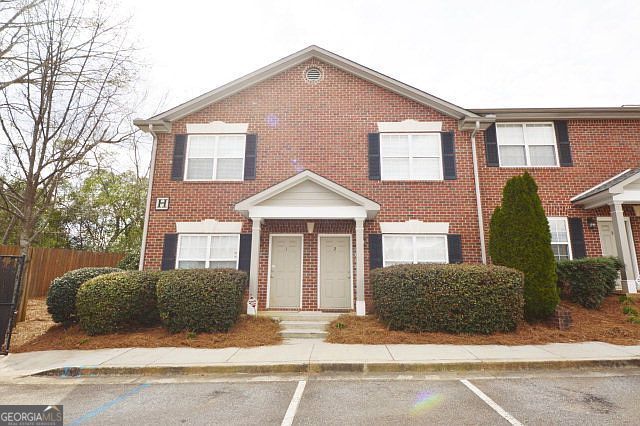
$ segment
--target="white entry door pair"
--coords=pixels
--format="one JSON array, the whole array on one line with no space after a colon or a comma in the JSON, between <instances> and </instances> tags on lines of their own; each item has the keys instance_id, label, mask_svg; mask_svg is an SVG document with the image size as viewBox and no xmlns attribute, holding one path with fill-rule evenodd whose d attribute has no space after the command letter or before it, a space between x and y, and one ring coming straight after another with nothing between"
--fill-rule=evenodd
<instances>
[{"instance_id":1,"label":"white entry door pair","mask_svg":"<svg viewBox=\"0 0 640 426\"><path fill-rule=\"evenodd\" d=\"M302 308L303 260L303 235L271 235L270 240L269 272L268 289L269 308ZM350 309L352 304L351 265L351 236L344 236L320 235L318 246L318 292L320 309Z\"/></svg>"}]
</instances>

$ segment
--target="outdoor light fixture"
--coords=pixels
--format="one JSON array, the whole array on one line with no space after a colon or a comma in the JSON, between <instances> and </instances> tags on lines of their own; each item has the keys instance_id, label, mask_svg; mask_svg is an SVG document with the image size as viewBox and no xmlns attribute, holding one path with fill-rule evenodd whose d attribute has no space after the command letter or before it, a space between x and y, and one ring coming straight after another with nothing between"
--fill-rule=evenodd
<instances>
[{"instance_id":1,"label":"outdoor light fixture","mask_svg":"<svg viewBox=\"0 0 640 426\"><path fill-rule=\"evenodd\" d=\"M315 222L307 222L306 224L307 226L307 230L309 234L313 233L314 229Z\"/></svg>"},{"instance_id":2,"label":"outdoor light fixture","mask_svg":"<svg viewBox=\"0 0 640 426\"><path fill-rule=\"evenodd\" d=\"M594 217L590 217L588 218L587 219L587 224L590 230L591 229L596 229L597 227L597 219Z\"/></svg>"}]
</instances>

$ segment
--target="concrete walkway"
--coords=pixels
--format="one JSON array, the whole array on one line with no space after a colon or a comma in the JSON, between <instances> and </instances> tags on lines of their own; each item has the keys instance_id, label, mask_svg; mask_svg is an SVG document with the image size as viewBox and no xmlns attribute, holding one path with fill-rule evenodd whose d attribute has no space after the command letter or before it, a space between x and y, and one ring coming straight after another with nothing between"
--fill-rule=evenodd
<instances>
[{"instance_id":1,"label":"concrete walkway","mask_svg":"<svg viewBox=\"0 0 640 426\"><path fill-rule=\"evenodd\" d=\"M262 373L274 372L369 371L431 371L464 369L569 367L623 365L640 365L640 346L622 346L596 342L512 346L490 345L354 345L332 344L317 340L302 339L289 341L282 345L251 348L198 349L194 348L125 348L117 349L48 351L13 354L0 358L0 377L6 378L23 376L46 372L53 375L116 374L172 374L231 372Z\"/></svg>"}]
</instances>

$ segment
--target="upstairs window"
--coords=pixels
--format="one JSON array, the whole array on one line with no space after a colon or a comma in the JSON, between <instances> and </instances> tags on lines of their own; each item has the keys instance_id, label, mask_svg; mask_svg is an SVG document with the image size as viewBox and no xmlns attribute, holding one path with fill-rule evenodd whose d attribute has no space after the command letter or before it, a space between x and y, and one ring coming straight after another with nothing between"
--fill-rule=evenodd
<instances>
[{"instance_id":1,"label":"upstairs window","mask_svg":"<svg viewBox=\"0 0 640 426\"><path fill-rule=\"evenodd\" d=\"M391 133L380 133L381 180L443 180L441 137L440 133L398 134Z\"/></svg>"},{"instance_id":2,"label":"upstairs window","mask_svg":"<svg viewBox=\"0 0 640 426\"><path fill-rule=\"evenodd\" d=\"M399 235L385 234L383 237L383 267L399 264L434 263L448 263L447 235Z\"/></svg>"},{"instance_id":3,"label":"upstairs window","mask_svg":"<svg viewBox=\"0 0 640 426\"><path fill-rule=\"evenodd\" d=\"M246 135L232 134L222 135L189 135L187 149L186 174L185 180L203 180L242 181L244 174L244 162Z\"/></svg>"},{"instance_id":4,"label":"upstairs window","mask_svg":"<svg viewBox=\"0 0 640 426\"><path fill-rule=\"evenodd\" d=\"M555 257L557 261L570 260L572 257L568 228L568 222L566 217L550 217L548 220L551 236L551 246Z\"/></svg>"},{"instance_id":5,"label":"upstairs window","mask_svg":"<svg viewBox=\"0 0 640 426\"><path fill-rule=\"evenodd\" d=\"M496 124L497 136L497 140L499 151L499 162L501 167L549 167L558 166L558 158L555 134L553 123L500 123Z\"/></svg>"},{"instance_id":6,"label":"upstairs window","mask_svg":"<svg viewBox=\"0 0 640 426\"><path fill-rule=\"evenodd\" d=\"M224 268L228 268L237 269L238 265L239 244L240 238L239 234L184 234L179 235L176 268L181 269Z\"/></svg>"}]
</instances>

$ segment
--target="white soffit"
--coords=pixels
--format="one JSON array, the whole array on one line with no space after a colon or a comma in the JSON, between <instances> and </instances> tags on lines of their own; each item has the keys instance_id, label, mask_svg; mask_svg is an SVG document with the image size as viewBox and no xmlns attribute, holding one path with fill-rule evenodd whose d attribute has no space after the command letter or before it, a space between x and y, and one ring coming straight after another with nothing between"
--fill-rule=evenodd
<instances>
[{"instance_id":1,"label":"white soffit","mask_svg":"<svg viewBox=\"0 0 640 426\"><path fill-rule=\"evenodd\" d=\"M242 222L221 222L211 219L207 219L199 222L176 222L176 227L177 233L241 233L242 226Z\"/></svg>"},{"instance_id":2,"label":"white soffit","mask_svg":"<svg viewBox=\"0 0 640 426\"><path fill-rule=\"evenodd\" d=\"M410 119L409 119L398 122L378 122L377 124L379 133L392 133L429 132L438 132L442 131L442 121L436 121L422 122Z\"/></svg>"},{"instance_id":3,"label":"white soffit","mask_svg":"<svg viewBox=\"0 0 640 426\"><path fill-rule=\"evenodd\" d=\"M425 222L418 220L410 220L403 222L381 222L380 225L381 233L386 234L448 234L449 230L449 222Z\"/></svg>"},{"instance_id":4,"label":"white soffit","mask_svg":"<svg viewBox=\"0 0 640 426\"><path fill-rule=\"evenodd\" d=\"M187 123L186 126L188 134L243 134L247 133L249 124L247 123L226 123L222 121L215 121L203 124L201 123Z\"/></svg>"}]
</instances>

